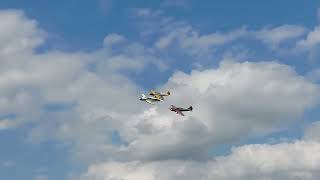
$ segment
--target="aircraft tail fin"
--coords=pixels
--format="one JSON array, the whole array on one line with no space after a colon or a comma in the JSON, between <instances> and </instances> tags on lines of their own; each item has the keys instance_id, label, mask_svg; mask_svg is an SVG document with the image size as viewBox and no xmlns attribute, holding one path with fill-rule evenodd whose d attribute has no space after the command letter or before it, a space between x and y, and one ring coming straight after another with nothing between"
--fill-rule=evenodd
<instances>
[{"instance_id":1,"label":"aircraft tail fin","mask_svg":"<svg viewBox=\"0 0 320 180\"><path fill-rule=\"evenodd\" d=\"M142 93L141 96L141 97L145 99L146 97L146 95Z\"/></svg>"},{"instance_id":2,"label":"aircraft tail fin","mask_svg":"<svg viewBox=\"0 0 320 180\"><path fill-rule=\"evenodd\" d=\"M193 109L193 107L191 105L188 109L188 110L192 111Z\"/></svg>"}]
</instances>

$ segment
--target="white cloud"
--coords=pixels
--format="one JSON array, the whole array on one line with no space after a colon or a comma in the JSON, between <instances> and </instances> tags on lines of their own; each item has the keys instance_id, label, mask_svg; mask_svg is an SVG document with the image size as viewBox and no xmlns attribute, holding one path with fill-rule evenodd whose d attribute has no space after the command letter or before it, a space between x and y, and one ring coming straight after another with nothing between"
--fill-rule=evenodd
<instances>
[{"instance_id":1,"label":"white cloud","mask_svg":"<svg viewBox=\"0 0 320 180\"><path fill-rule=\"evenodd\" d=\"M275 50L278 52L285 52L291 54L295 54L289 51L295 48L297 42L299 44L303 36L307 33L307 29L304 27L296 25L283 25L271 28L266 27L261 29L255 30L251 30L245 27L240 28L232 30L226 33L219 32L204 34L201 33L193 27L185 23L173 20L164 21L164 22L161 26L154 30L160 32L159 39L155 42L154 46L161 51L166 50L174 50L180 53L184 53L190 55L194 57L206 57L214 54L217 49L222 47L227 44L231 44L240 39L247 40L252 40L252 39L260 41L266 45L273 50ZM284 44L286 48L288 49L283 48Z\"/></svg>"},{"instance_id":2,"label":"white cloud","mask_svg":"<svg viewBox=\"0 0 320 180\"><path fill-rule=\"evenodd\" d=\"M300 26L294 25L283 25L273 28L265 28L256 32L256 38L267 44L272 48L275 49L279 48L279 45L283 42L293 39L296 39L300 37L306 33L306 28Z\"/></svg>"},{"instance_id":3,"label":"white cloud","mask_svg":"<svg viewBox=\"0 0 320 180\"><path fill-rule=\"evenodd\" d=\"M165 65L146 48L142 44L125 42L120 49L113 49L106 46L91 53L77 52L72 53L49 50L39 54L33 51L44 38L39 32L43 32L36 26L36 22L27 18L19 11L0 11L0 19L13 19L1 25L6 29L19 29L21 34L16 34L7 37L0 35L0 44L10 44L12 41L14 45L10 46L10 51L0 50L1 61L0 74L0 116L12 115L12 119L4 119L0 121L0 129L8 129L21 126L28 123L32 123L32 129L26 139L31 142L40 141L49 138L54 138L66 143L70 143L76 157L91 161L103 154L108 154L107 148L118 150L118 147L112 144L112 133L116 130L121 130L126 122L134 114L141 111L142 107L130 102L140 103L137 99L139 94L137 85L124 75L120 73L121 69L127 72L137 72L143 70L146 64L154 66L160 70L165 70ZM125 38L119 35L111 34L104 39L107 45L123 42ZM62 106L66 104L61 111L46 109L52 105ZM25 39L27 43L22 48Z\"/></svg>"},{"instance_id":4,"label":"white cloud","mask_svg":"<svg viewBox=\"0 0 320 180\"><path fill-rule=\"evenodd\" d=\"M105 48L92 55L94 58L99 59L94 63L96 63L97 71L99 74L115 72L119 71L136 72L140 72L147 67L154 66L160 71L164 71L168 68L166 64L159 58L149 49L142 45L137 43L126 43L125 39L120 36L114 35L110 35L105 38Z\"/></svg>"},{"instance_id":5,"label":"white cloud","mask_svg":"<svg viewBox=\"0 0 320 180\"><path fill-rule=\"evenodd\" d=\"M45 37L34 21L28 19L19 11L6 11L0 13L0 20L12 19L5 25L1 24L6 30L18 29L27 31L20 34L15 31L13 36L0 34L0 54L1 58L0 77L0 115L14 114L16 118L0 121L0 127L5 129L14 127L9 123L17 125L34 122L34 128L29 135L31 142L42 138L54 138L71 146L74 157L89 164L108 161L116 161L109 165L93 165L86 176L91 177L102 178L109 178L109 174L101 173L105 170L111 174L113 178L144 178L151 179L159 176L164 179L174 177L194 177L193 173L200 175L207 174L197 167L207 168L211 164L205 165L187 161L185 166L180 166L183 161L178 159L207 159L207 152L210 147L223 143L235 142L245 137L269 133L280 129L285 125L298 119L306 109L318 102L319 87L296 73L292 67L274 62L252 63L232 63L223 62L218 68L199 71L193 71L189 74L177 72L163 85L158 88L164 90L170 89L172 93L165 102L154 108L148 108L149 106L138 101L139 87L126 76L121 74L121 70L132 72L140 72L148 65L156 65L160 70L166 66L157 57L152 48L148 48L138 43L130 43L122 36L114 34L105 37L103 48L91 53L77 52L73 53L50 51L41 54L33 53ZM188 26L184 26L176 31L171 31L156 43L157 49L167 48L176 43L182 49L193 55L205 54L214 46L220 46L247 35L247 30L243 28L227 33L217 33L202 35ZM194 111L188 113L185 118L168 111L168 106L172 103L178 106L194 105ZM51 111L45 108L49 104L71 104L66 111ZM112 135L117 130L122 142L113 143ZM233 154L246 155L241 148L228 157L233 161ZM259 155L259 146L247 147ZM162 172L172 172L176 175L155 172L160 168ZM140 16L148 16L149 11L140 12ZM277 43L287 38L277 37ZM281 152L278 146L269 146ZM157 162L151 162L147 160L166 160ZM117 49L116 45L122 44L121 48ZM221 162L221 166L229 166ZM166 167L174 167L172 171ZM216 159L213 163L220 162ZM290 144L290 148L296 147Z\"/></svg>"},{"instance_id":6,"label":"white cloud","mask_svg":"<svg viewBox=\"0 0 320 180\"><path fill-rule=\"evenodd\" d=\"M187 55L196 60L203 59L212 59L212 57L219 56L221 50L224 52L229 50L224 49L225 45L232 45L237 44L237 40L243 40L249 42L253 40L257 40L265 45L273 51L277 52L277 55L286 56L294 56L299 54L317 43L316 36L317 36L316 29L312 32L308 32L308 28L298 25L286 24L273 27L264 27L260 29L251 29L245 26L221 32L217 31L212 33L204 33L187 22L178 20L173 17L164 16L163 12L150 9L136 9L136 15L141 18L138 24L140 33L144 39L151 39L152 41L157 37L153 47L161 53L169 53ZM252 50L257 47L252 47L250 43L247 43L243 46L249 46ZM307 33L307 39L303 39Z\"/></svg>"},{"instance_id":7,"label":"white cloud","mask_svg":"<svg viewBox=\"0 0 320 180\"><path fill-rule=\"evenodd\" d=\"M163 52L171 52L186 54L192 57L205 57L213 53L215 48L223 46L236 40L242 38L247 37L251 33L244 27L234 29L227 32L221 32L217 31L213 33L209 33L207 34L200 31L188 23L183 21L179 21L172 17L164 16L164 12L160 10L146 9L136 9L135 13L139 20L137 24L141 35L143 39L150 39L154 44L155 51L161 54L166 54ZM170 1L170 3L176 3L181 1Z\"/></svg>"},{"instance_id":8,"label":"white cloud","mask_svg":"<svg viewBox=\"0 0 320 180\"><path fill-rule=\"evenodd\" d=\"M137 101L138 91L136 86L126 78L115 73L111 75L107 73L94 73L86 71L83 65L68 66L64 68L75 70L70 71L65 75L59 67L61 78L54 76L49 76L51 72L46 70L35 77L43 77L39 80L35 79L26 82L38 92L42 92L40 97L35 96L31 99L38 99L39 105L29 104L38 108L43 103L59 102L76 103L75 107L63 113L50 113L50 114L35 112L37 119L46 116L47 120L40 123L40 127L48 130L40 131L36 127L30 137L36 139L48 135L63 142L70 143L76 158L88 163L113 159L122 161L133 160L179 159L184 158L200 159L207 158L207 150L212 146L222 143L234 142L246 136L269 133L280 129L288 123L294 122L308 107L312 107L317 102L318 92L318 86L297 75L291 67L274 62L254 63L244 62L246 63L222 63L219 68L200 71L194 71L190 74L179 72L175 73L161 89L169 89L172 93L165 102L154 108L146 109L147 105ZM185 117L181 118L167 109L171 103L178 106L184 106L193 105L195 109ZM128 146L114 144L111 136L116 129L121 138ZM51 83L44 83L49 79Z\"/></svg>"},{"instance_id":9,"label":"white cloud","mask_svg":"<svg viewBox=\"0 0 320 180\"><path fill-rule=\"evenodd\" d=\"M265 144L247 145L241 146L233 149L230 155L217 157L206 162L188 161L184 161L180 160L176 161L171 160L169 161L143 162L133 161L135 162L109 162L93 165L89 167L88 171L80 177L84 180L90 179L101 180L132 180L130 179L167 180L183 179L186 180L198 179L207 180L211 179L224 180L268 179L277 180L289 180L296 179L315 180L320 178L320 143L311 141L296 141L292 143L283 143L272 145Z\"/></svg>"},{"instance_id":10,"label":"white cloud","mask_svg":"<svg viewBox=\"0 0 320 180\"><path fill-rule=\"evenodd\" d=\"M22 11L14 10L2 10L0 13L0 40L1 44L0 47L0 51L1 57L8 54L12 55L16 53L24 53L32 50L36 47L43 42L45 36L44 32L38 29L36 21L30 20L25 17Z\"/></svg>"},{"instance_id":11,"label":"white cloud","mask_svg":"<svg viewBox=\"0 0 320 180\"><path fill-rule=\"evenodd\" d=\"M145 8L140 8L142 9L137 9L136 11L136 15L140 17L147 17L151 15L153 15L153 13L151 9Z\"/></svg>"},{"instance_id":12,"label":"white cloud","mask_svg":"<svg viewBox=\"0 0 320 180\"><path fill-rule=\"evenodd\" d=\"M215 32L217 33L207 34L201 35L190 26L182 26L175 29L171 30L163 36L155 43L155 47L162 49L170 48L175 45L182 49L183 51L192 55L197 56L205 55L209 54L213 47L220 46L224 45L237 39L249 35L245 28L241 28L227 33L223 33Z\"/></svg>"},{"instance_id":13,"label":"white cloud","mask_svg":"<svg viewBox=\"0 0 320 180\"><path fill-rule=\"evenodd\" d=\"M136 161L132 162L123 163L115 162L111 162L103 164L92 165L86 174L82 175L80 179L83 180L95 179L98 180L127 180L131 179L152 180L160 180L183 179L187 180L190 179L203 179L203 171L205 167L203 164L194 162L182 161L170 161L154 162L146 163Z\"/></svg>"},{"instance_id":14,"label":"white cloud","mask_svg":"<svg viewBox=\"0 0 320 180\"><path fill-rule=\"evenodd\" d=\"M108 34L110 35L106 36L103 42L104 45L106 46L110 46L112 45L121 43L126 41L126 38L118 34Z\"/></svg>"},{"instance_id":15,"label":"white cloud","mask_svg":"<svg viewBox=\"0 0 320 180\"><path fill-rule=\"evenodd\" d=\"M77 52L71 53L48 50L44 53L38 54L33 51L39 44L38 38L44 40L40 31L35 22L26 18L20 11L1 11L0 18L9 18L18 19L16 23L9 23L7 29L20 29L29 33L22 33L22 37L13 35L4 40L0 38L0 45L9 42L17 42L18 45L10 46L10 51L0 51L1 60L0 75L0 116L12 115L12 119L4 119L0 121L0 129L10 129L21 126L27 123L32 123L32 129L26 137L29 142L43 141L49 138L54 138L64 143L70 143L76 157L90 162L102 154L108 153L104 148L118 149L113 146L111 136L114 131L121 128L133 113L140 111L142 107L128 102L136 102L139 94L137 85L130 81L128 77L120 74L121 69L127 72L142 71L146 64L155 66L162 70L165 69L165 65L156 57L140 44L125 43L120 50L113 50L108 46L91 53ZM108 45L118 43L125 38L118 35L110 35L105 40ZM56 111L47 110L46 106L51 104L60 106L66 104L66 110ZM20 39L27 39L28 43L22 48ZM89 143L95 148L88 148Z\"/></svg>"},{"instance_id":16,"label":"white cloud","mask_svg":"<svg viewBox=\"0 0 320 180\"><path fill-rule=\"evenodd\" d=\"M59 102L63 100L69 102L77 102L75 107L63 114L50 114L50 119L55 119L54 129L49 125L52 135L62 141L71 143L75 157L86 162L99 162L110 159L123 161L132 160L180 159L185 158L200 159L207 158L207 150L212 146L222 143L234 142L249 135L265 134L281 129L285 124L294 122L308 107L312 107L317 102L318 92L318 86L297 75L291 67L274 62L254 63L244 62L246 63L223 63L219 68L200 71L194 71L190 74L179 72L175 73L163 87L159 88L164 90L169 89L172 93L165 102L154 108L144 110L147 106L137 101L138 91L134 84L127 79L119 75L103 76L80 69L75 78L68 78L67 83L59 88L49 87L40 102ZM181 118L167 109L171 103L178 106L186 106L193 105L195 109L185 117ZM116 129L122 139L129 146L113 144L111 136ZM51 133L45 131L40 133L35 131L34 138L42 137L41 133ZM114 103L116 102L131 102L129 103ZM39 90L45 87L39 86Z\"/></svg>"},{"instance_id":17,"label":"white cloud","mask_svg":"<svg viewBox=\"0 0 320 180\"><path fill-rule=\"evenodd\" d=\"M307 53L308 57L308 59L313 60L311 61L316 62L319 56L320 38L320 26L316 26L313 30L309 31L306 37L297 42L295 46L295 49L293 49L293 52L298 53Z\"/></svg>"},{"instance_id":18,"label":"white cloud","mask_svg":"<svg viewBox=\"0 0 320 180\"><path fill-rule=\"evenodd\" d=\"M314 69L306 74L306 77L312 81L316 82L320 80L320 68L315 68L317 69Z\"/></svg>"},{"instance_id":19,"label":"white cloud","mask_svg":"<svg viewBox=\"0 0 320 180\"><path fill-rule=\"evenodd\" d=\"M308 51L315 47L316 46L320 44L320 27L316 26L318 27L315 27L313 31L309 32L306 38L302 40L297 43L297 48L300 49L300 48L304 49Z\"/></svg>"},{"instance_id":20,"label":"white cloud","mask_svg":"<svg viewBox=\"0 0 320 180\"><path fill-rule=\"evenodd\" d=\"M219 68L200 71L194 71L190 74L179 72L173 75L168 82L161 89L165 90L167 89L171 90L172 94L164 104L157 107L155 111L146 112L135 120L131 120L128 126L127 132L120 132L131 142L124 153L132 156L137 159L150 159L193 158L205 158L208 147L223 143L235 141L242 137L253 135L269 133L281 129L286 123L292 123L299 118L306 109L313 106L317 102L319 87L296 74L291 67L274 62L254 63L244 62L246 63L228 63L222 64ZM186 117L182 118L166 110L172 102L173 105L186 107L190 105L194 105L194 111Z\"/></svg>"},{"instance_id":21,"label":"white cloud","mask_svg":"<svg viewBox=\"0 0 320 180\"><path fill-rule=\"evenodd\" d=\"M280 179L318 179L320 176L319 170L320 166L319 162L320 154L320 144L316 142L311 142L297 141L293 143L284 143L273 145L260 144L256 145L247 145L234 149L229 156L218 158L210 166L211 171L209 176L219 179Z\"/></svg>"},{"instance_id":22,"label":"white cloud","mask_svg":"<svg viewBox=\"0 0 320 180\"><path fill-rule=\"evenodd\" d=\"M82 174L78 179L85 180L93 179L98 180L129 180L133 179L164 180L173 180L180 179L189 180L197 179L208 180L212 179L223 180L238 180L255 179L262 180L266 179L279 180L289 180L296 179L315 180L320 178L320 156L319 127L318 121L306 129L305 137L301 140L296 140L290 143L286 142L275 144L266 144L244 145L232 148L230 155L220 156L204 161L182 160L150 161L152 162L139 161L121 162L110 161L89 166L87 172Z\"/></svg>"},{"instance_id":23,"label":"white cloud","mask_svg":"<svg viewBox=\"0 0 320 180\"><path fill-rule=\"evenodd\" d=\"M90 102L97 108L98 104L105 108L112 105L112 102L107 102L105 107L103 104L107 101L100 99L104 97L111 100L110 96L136 100L135 94L137 90L137 86L131 82L128 78L118 72L125 69L128 72L141 72L146 65L154 66L159 69L163 70L167 67L147 49L143 45L136 43L125 43L121 49L114 50L109 46L124 42L125 38L119 35L113 34L106 37L104 43L108 46L90 53L79 52L69 53L50 50L40 54L33 52L45 39L45 33L37 26L37 22L26 18L23 12L15 10L8 10L6 11L0 11L1 26L3 31L0 31L0 44L4 45L0 49L1 64L0 71L0 115L4 116L9 114L13 116L12 120L1 120L1 128L11 128L24 123L46 119L48 114L43 107L48 104L75 104L76 108L69 111L67 117L73 116L74 113L79 113L77 107L81 107ZM89 66L96 66L91 71ZM56 119L55 128L59 124ZM100 97L97 97L99 93L102 93ZM96 98L89 98L94 95ZM51 115L48 117L53 117L56 115ZM100 89L92 89L95 87ZM122 90L117 89L127 88Z\"/></svg>"},{"instance_id":24,"label":"white cloud","mask_svg":"<svg viewBox=\"0 0 320 180\"><path fill-rule=\"evenodd\" d=\"M310 125L309 126L306 130L304 137L304 139L309 140L319 141L320 143L320 122L315 122Z\"/></svg>"}]
</instances>

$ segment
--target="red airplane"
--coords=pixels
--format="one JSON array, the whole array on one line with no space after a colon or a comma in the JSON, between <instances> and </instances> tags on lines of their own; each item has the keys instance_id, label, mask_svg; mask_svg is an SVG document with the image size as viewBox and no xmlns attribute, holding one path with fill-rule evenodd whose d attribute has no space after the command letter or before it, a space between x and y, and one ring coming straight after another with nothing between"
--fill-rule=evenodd
<instances>
[{"instance_id":1,"label":"red airplane","mask_svg":"<svg viewBox=\"0 0 320 180\"><path fill-rule=\"evenodd\" d=\"M178 114L182 115L183 116L185 115L181 112L186 111L192 111L193 109L193 108L191 105L190 107L185 109L185 108L176 107L172 105L171 106L170 110L177 113Z\"/></svg>"}]
</instances>

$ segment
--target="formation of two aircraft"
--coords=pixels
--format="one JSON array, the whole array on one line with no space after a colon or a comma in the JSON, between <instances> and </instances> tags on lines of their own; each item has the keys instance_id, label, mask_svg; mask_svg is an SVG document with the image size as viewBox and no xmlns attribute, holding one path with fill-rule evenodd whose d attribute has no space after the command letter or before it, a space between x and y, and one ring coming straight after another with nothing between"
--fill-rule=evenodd
<instances>
[{"instance_id":1,"label":"formation of two aircraft","mask_svg":"<svg viewBox=\"0 0 320 180\"><path fill-rule=\"evenodd\" d=\"M164 96L169 96L170 94L170 92L168 91L165 93L160 93L156 91L152 90L150 90L148 98L145 94L141 94L141 96L139 100L142 101L146 102L150 104L154 105L154 102L157 102L164 101ZM183 116L184 116L183 111L192 111L193 109L192 105L191 107L190 105L189 108L184 108L178 107L171 105L171 108L168 109L179 114Z\"/></svg>"}]
</instances>

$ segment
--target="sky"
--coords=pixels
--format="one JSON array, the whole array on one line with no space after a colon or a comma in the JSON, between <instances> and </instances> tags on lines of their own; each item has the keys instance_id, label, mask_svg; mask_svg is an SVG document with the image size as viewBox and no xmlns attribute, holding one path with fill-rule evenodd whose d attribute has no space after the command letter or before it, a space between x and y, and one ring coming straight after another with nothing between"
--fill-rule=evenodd
<instances>
[{"instance_id":1,"label":"sky","mask_svg":"<svg viewBox=\"0 0 320 180\"><path fill-rule=\"evenodd\" d=\"M291 180L295 179L316 180L320 179L320 84L320 2L316 0L271 0L267 1L245 0L241 1L215 0L194 1L190 0L158 0L154 1L96 0L41 1L1 0L0 5L0 140L0 179L61 180L194 180L237 180L254 179ZM170 89L171 95L155 105L138 101L141 93L147 93L152 89L164 92ZM193 111L180 116L168 110L171 105L182 107L193 106Z\"/></svg>"}]
</instances>

